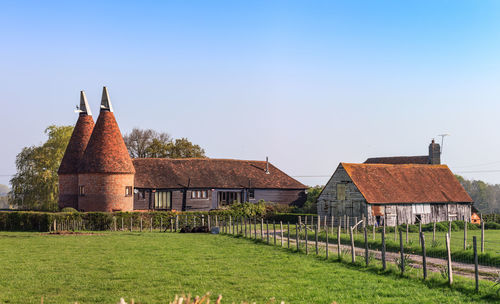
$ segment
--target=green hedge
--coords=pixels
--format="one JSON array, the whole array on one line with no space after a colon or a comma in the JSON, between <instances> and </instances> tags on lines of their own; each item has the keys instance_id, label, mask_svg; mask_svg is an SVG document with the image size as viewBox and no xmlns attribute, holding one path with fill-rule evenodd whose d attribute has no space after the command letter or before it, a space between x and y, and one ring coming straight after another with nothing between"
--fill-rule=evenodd
<instances>
[{"instance_id":1,"label":"green hedge","mask_svg":"<svg viewBox=\"0 0 500 304\"><path fill-rule=\"evenodd\" d=\"M121 229L123 224L124 229L130 229L131 222L134 230L140 229L142 218L142 229L150 229L151 221L154 228L159 228L162 222L164 228L170 224L170 218L174 222L175 217L178 216L179 226L193 225L194 219L199 226L202 214L206 222L209 214L214 222L216 214L218 221L228 220L231 215L234 218L238 214L230 210L218 210L220 211L200 212L188 212L176 213L168 211L140 212L117 212L113 213L99 212L60 212L56 213L46 212L17 211L9 212L0 212L0 230L7 231L38 231L45 232L53 230L54 220L58 230L71 230L69 229L100 231L109 230L113 230L116 220L116 228Z\"/></svg>"},{"instance_id":2,"label":"green hedge","mask_svg":"<svg viewBox=\"0 0 500 304\"><path fill-rule=\"evenodd\" d=\"M317 215L315 214L308 214L288 213L272 213L266 215L265 218L266 219L270 221L274 221L278 223L281 221L285 224L289 222L291 224L297 224L298 222L298 217L301 216L302 220L303 223L306 216L309 218L313 215L315 222Z\"/></svg>"}]
</instances>

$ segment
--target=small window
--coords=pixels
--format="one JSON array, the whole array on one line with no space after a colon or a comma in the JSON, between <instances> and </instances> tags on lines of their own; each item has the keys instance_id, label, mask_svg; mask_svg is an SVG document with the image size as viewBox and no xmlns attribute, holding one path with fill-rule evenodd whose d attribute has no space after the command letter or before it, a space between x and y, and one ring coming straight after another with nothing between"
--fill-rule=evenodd
<instances>
[{"instance_id":1,"label":"small window","mask_svg":"<svg viewBox=\"0 0 500 304\"><path fill-rule=\"evenodd\" d=\"M85 196L85 186L81 185L83 186L79 186L79 195L81 196Z\"/></svg>"},{"instance_id":2,"label":"small window","mask_svg":"<svg viewBox=\"0 0 500 304\"><path fill-rule=\"evenodd\" d=\"M253 189L249 189L248 192L248 198L251 199L255 199L255 190Z\"/></svg>"},{"instance_id":3,"label":"small window","mask_svg":"<svg viewBox=\"0 0 500 304\"><path fill-rule=\"evenodd\" d=\"M194 199L204 199L208 198L208 191L206 190L195 190L191 191L191 198Z\"/></svg>"},{"instance_id":4,"label":"small window","mask_svg":"<svg viewBox=\"0 0 500 304\"><path fill-rule=\"evenodd\" d=\"M345 200L346 198L346 184L342 184L340 183L338 184L337 185L337 200Z\"/></svg>"},{"instance_id":5,"label":"small window","mask_svg":"<svg viewBox=\"0 0 500 304\"><path fill-rule=\"evenodd\" d=\"M132 186L126 186L125 192L125 196L128 197L128 196L132 196L132 191L133 193L132 188Z\"/></svg>"}]
</instances>

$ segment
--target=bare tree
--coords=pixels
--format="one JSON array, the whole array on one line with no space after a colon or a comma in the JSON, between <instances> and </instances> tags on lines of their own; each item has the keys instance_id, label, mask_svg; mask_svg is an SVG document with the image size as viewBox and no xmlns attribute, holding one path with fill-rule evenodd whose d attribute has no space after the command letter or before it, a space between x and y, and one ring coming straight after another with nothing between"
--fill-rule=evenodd
<instances>
[{"instance_id":1,"label":"bare tree","mask_svg":"<svg viewBox=\"0 0 500 304\"><path fill-rule=\"evenodd\" d=\"M171 137L168 133L162 132L158 132L154 130L150 129L141 129L135 128L129 133L124 136L124 140L130 155L133 158L141 158L150 157L148 150L152 143L157 141L166 145L172 141Z\"/></svg>"}]
</instances>

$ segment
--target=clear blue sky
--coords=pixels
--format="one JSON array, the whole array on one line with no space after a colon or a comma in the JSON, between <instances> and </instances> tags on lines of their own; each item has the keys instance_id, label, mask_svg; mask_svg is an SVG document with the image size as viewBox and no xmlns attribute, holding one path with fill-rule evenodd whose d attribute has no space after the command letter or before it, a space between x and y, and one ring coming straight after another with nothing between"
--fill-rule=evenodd
<instances>
[{"instance_id":1,"label":"clear blue sky","mask_svg":"<svg viewBox=\"0 0 500 304\"><path fill-rule=\"evenodd\" d=\"M264 159L267 155L273 163L292 176L315 176L297 178L308 185L325 183L339 162L362 162L368 157L378 156L426 154L429 141L440 133L450 133L445 142L443 160L455 171L469 177L500 184L500 172L476 172L488 170L500 170L500 142L497 134L500 124L500 1L230 1L71 1L61 2L39 1L1 1L0 6L0 126L2 133L0 156L0 183L6 184L15 170L15 155L25 146L38 144L44 140L43 129L51 124L63 125L74 124L77 118L73 110L78 101L80 90L86 90L93 111L97 113L102 86L107 84L121 131L127 133L134 127L149 128L168 132L175 137L185 137L202 146L211 158Z\"/></svg>"}]
</instances>

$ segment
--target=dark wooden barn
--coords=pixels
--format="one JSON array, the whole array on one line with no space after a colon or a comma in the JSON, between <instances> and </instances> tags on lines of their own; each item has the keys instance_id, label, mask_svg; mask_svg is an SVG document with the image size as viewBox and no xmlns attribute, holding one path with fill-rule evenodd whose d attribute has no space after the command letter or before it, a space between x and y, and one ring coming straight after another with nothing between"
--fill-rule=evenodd
<instances>
[{"instance_id":1,"label":"dark wooden barn","mask_svg":"<svg viewBox=\"0 0 500 304\"><path fill-rule=\"evenodd\" d=\"M134 183L134 210L167 210L190 211L203 211L222 208L235 202L256 202L263 200L281 204L302 204L306 198L305 191L307 187L286 174L267 161L257 161L222 159L179 159L146 158L132 160L136 171Z\"/></svg>"},{"instance_id":2,"label":"dark wooden barn","mask_svg":"<svg viewBox=\"0 0 500 304\"><path fill-rule=\"evenodd\" d=\"M446 165L416 164L358 164L340 163L333 175L318 198L318 215L332 217L339 219L345 216L361 218L366 217L368 224L381 224L385 221L388 226L403 224L426 223L453 220L464 220L469 221L471 217L472 200L456 178Z\"/></svg>"}]
</instances>

